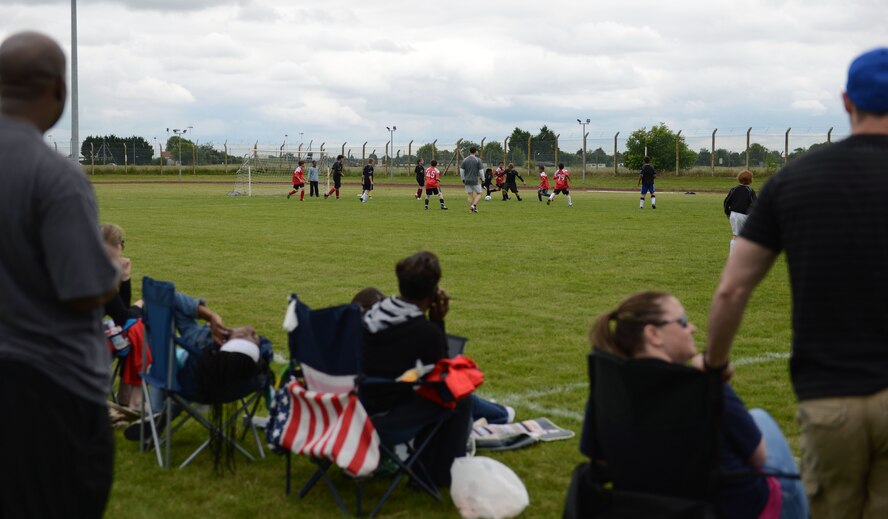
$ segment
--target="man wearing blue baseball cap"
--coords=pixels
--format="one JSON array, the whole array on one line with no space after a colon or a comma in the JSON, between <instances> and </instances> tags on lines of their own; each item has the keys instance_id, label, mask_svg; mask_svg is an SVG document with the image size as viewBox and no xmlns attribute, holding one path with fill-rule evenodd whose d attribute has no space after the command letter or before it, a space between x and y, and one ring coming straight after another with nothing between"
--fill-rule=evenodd
<instances>
[{"instance_id":1,"label":"man wearing blue baseball cap","mask_svg":"<svg viewBox=\"0 0 888 519\"><path fill-rule=\"evenodd\" d=\"M878 48L858 56L849 68L843 101L850 118L851 137L807 154L788 164L765 184L723 272L711 306L706 362L709 369L726 370L730 348L751 293L771 268L780 252L785 250L791 279L793 336L790 374L799 405L797 416L801 431L802 473L812 517L888 517L888 48Z\"/></svg>"}]
</instances>

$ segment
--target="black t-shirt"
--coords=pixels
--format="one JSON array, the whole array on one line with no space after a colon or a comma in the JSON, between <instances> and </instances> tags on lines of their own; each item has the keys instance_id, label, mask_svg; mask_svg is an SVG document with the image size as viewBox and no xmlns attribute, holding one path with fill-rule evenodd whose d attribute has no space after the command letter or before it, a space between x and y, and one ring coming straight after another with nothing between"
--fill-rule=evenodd
<instances>
[{"instance_id":1,"label":"black t-shirt","mask_svg":"<svg viewBox=\"0 0 888 519\"><path fill-rule=\"evenodd\" d=\"M524 179L520 175L517 170L509 169L505 171L506 177L506 183L512 184L516 184L516 177L524 183Z\"/></svg>"},{"instance_id":2,"label":"black t-shirt","mask_svg":"<svg viewBox=\"0 0 888 519\"><path fill-rule=\"evenodd\" d=\"M640 174L643 184L649 184L653 183L656 176L656 172L653 166L649 164L644 164L641 169Z\"/></svg>"},{"instance_id":3,"label":"black t-shirt","mask_svg":"<svg viewBox=\"0 0 888 519\"><path fill-rule=\"evenodd\" d=\"M420 180L424 179L425 169L423 165L418 165L415 167L415 171L416 179Z\"/></svg>"},{"instance_id":4,"label":"black t-shirt","mask_svg":"<svg viewBox=\"0 0 888 519\"><path fill-rule=\"evenodd\" d=\"M731 189L723 202L724 211L727 216L732 212L748 215L752 207L756 200L756 195L753 189L746 185L741 184Z\"/></svg>"},{"instance_id":5,"label":"black t-shirt","mask_svg":"<svg viewBox=\"0 0 888 519\"><path fill-rule=\"evenodd\" d=\"M362 179L364 184L370 184L372 180L374 173L374 166L369 164L363 168L362 176L364 177Z\"/></svg>"},{"instance_id":6,"label":"black t-shirt","mask_svg":"<svg viewBox=\"0 0 888 519\"><path fill-rule=\"evenodd\" d=\"M888 136L858 135L807 154L791 162L764 185L740 236L777 252L786 251L793 296L793 350L789 369L799 400L829 397L868 395L888 387L888 202Z\"/></svg>"},{"instance_id":7,"label":"black t-shirt","mask_svg":"<svg viewBox=\"0 0 888 519\"><path fill-rule=\"evenodd\" d=\"M340 180L342 176L343 172L343 165L340 161L335 161L332 166L332 175L334 180Z\"/></svg>"}]
</instances>

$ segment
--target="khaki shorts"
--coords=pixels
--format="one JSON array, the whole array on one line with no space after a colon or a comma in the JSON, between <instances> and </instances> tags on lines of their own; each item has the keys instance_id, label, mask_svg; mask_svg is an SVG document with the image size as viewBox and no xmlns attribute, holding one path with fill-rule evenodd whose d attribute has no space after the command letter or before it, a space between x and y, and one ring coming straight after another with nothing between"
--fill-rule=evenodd
<instances>
[{"instance_id":1,"label":"khaki shorts","mask_svg":"<svg viewBox=\"0 0 888 519\"><path fill-rule=\"evenodd\" d=\"M888 517L888 388L876 393L868 396L815 399L800 402L797 417L801 430L801 444L802 448L801 473L810 505L811 518Z\"/></svg>"},{"instance_id":2,"label":"khaki shorts","mask_svg":"<svg viewBox=\"0 0 888 519\"><path fill-rule=\"evenodd\" d=\"M480 184L466 184L465 187L466 193L470 194L475 193L481 193L482 189Z\"/></svg>"}]
</instances>

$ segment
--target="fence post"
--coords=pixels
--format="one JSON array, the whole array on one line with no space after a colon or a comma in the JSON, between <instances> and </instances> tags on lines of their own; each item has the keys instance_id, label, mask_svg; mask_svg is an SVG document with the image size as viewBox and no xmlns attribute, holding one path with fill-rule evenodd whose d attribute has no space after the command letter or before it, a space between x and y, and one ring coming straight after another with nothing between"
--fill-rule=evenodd
<instances>
[{"instance_id":1,"label":"fence post","mask_svg":"<svg viewBox=\"0 0 888 519\"><path fill-rule=\"evenodd\" d=\"M528 170L528 174L530 174L532 152L531 147L532 149L532 136L528 136L527 158L527 163L526 163Z\"/></svg>"},{"instance_id":2,"label":"fence post","mask_svg":"<svg viewBox=\"0 0 888 519\"><path fill-rule=\"evenodd\" d=\"M617 141L620 133L619 131L615 133L614 140L614 155L613 153L614 161L614 175L616 178L618 171L618 152Z\"/></svg>"},{"instance_id":3,"label":"fence post","mask_svg":"<svg viewBox=\"0 0 888 519\"><path fill-rule=\"evenodd\" d=\"M791 130L791 127L786 130L785 137L785 148L784 164L785 166L788 162L788 158L789 138L789 134Z\"/></svg>"},{"instance_id":4,"label":"fence post","mask_svg":"<svg viewBox=\"0 0 888 519\"><path fill-rule=\"evenodd\" d=\"M347 141L343 143L341 147L341 155L345 156L344 150L345 146L347 143Z\"/></svg>"},{"instance_id":5,"label":"fence post","mask_svg":"<svg viewBox=\"0 0 888 519\"><path fill-rule=\"evenodd\" d=\"M227 139L224 143L223 168L223 172L227 174L227 158L228 156ZM161 170L162 172L162 168L161 166Z\"/></svg>"},{"instance_id":6,"label":"fence post","mask_svg":"<svg viewBox=\"0 0 888 519\"><path fill-rule=\"evenodd\" d=\"M124 172L125 176L127 174L128 164L128 157L126 144L127 143L123 142L124 157L125 167Z\"/></svg>"},{"instance_id":7,"label":"fence post","mask_svg":"<svg viewBox=\"0 0 888 519\"><path fill-rule=\"evenodd\" d=\"M366 164L366 149L367 141L365 141L362 147L362 160L361 167L363 168Z\"/></svg>"},{"instance_id":8,"label":"fence post","mask_svg":"<svg viewBox=\"0 0 888 519\"><path fill-rule=\"evenodd\" d=\"M510 140L510 136L506 136L504 140L503 149L503 154L504 152L503 158L503 162L505 163L508 156L508 141Z\"/></svg>"},{"instance_id":9,"label":"fence post","mask_svg":"<svg viewBox=\"0 0 888 519\"><path fill-rule=\"evenodd\" d=\"M408 174L409 172L409 165L412 164L412 146L413 140L410 140L408 144L408 148L407 165L408 163L407 169Z\"/></svg>"},{"instance_id":10,"label":"fence post","mask_svg":"<svg viewBox=\"0 0 888 519\"><path fill-rule=\"evenodd\" d=\"M91 141L90 143L90 147L91 165L91 174L94 175L95 161L94 145Z\"/></svg>"},{"instance_id":11,"label":"fence post","mask_svg":"<svg viewBox=\"0 0 888 519\"><path fill-rule=\"evenodd\" d=\"M746 136L746 169L749 170L750 166L750 136L752 128L751 126L747 131Z\"/></svg>"},{"instance_id":12,"label":"fence post","mask_svg":"<svg viewBox=\"0 0 888 519\"><path fill-rule=\"evenodd\" d=\"M432 160L435 160L436 158L436 145L437 139L435 139L432 144Z\"/></svg>"},{"instance_id":13,"label":"fence post","mask_svg":"<svg viewBox=\"0 0 888 519\"><path fill-rule=\"evenodd\" d=\"M831 134L833 130L833 127L830 127L828 131L827 138L828 145L829 144L831 144Z\"/></svg>"},{"instance_id":14,"label":"fence post","mask_svg":"<svg viewBox=\"0 0 888 519\"><path fill-rule=\"evenodd\" d=\"M484 143L486 139L486 137L484 138L482 138L480 142L479 153L479 157L482 161L483 163L483 155Z\"/></svg>"},{"instance_id":15,"label":"fence post","mask_svg":"<svg viewBox=\"0 0 888 519\"><path fill-rule=\"evenodd\" d=\"M675 154L676 152L675 173L677 177L679 175L680 167L680 146L681 140L680 138L682 130L678 130L676 135Z\"/></svg>"},{"instance_id":16,"label":"fence post","mask_svg":"<svg viewBox=\"0 0 888 519\"><path fill-rule=\"evenodd\" d=\"M715 139L716 133L718 130L717 128L712 132L711 149L711 176L714 176L715 158Z\"/></svg>"},{"instance_id":17,"label":"fence post","mask_svg":"<svg viewBox=\"0 0 888 519\"><path fill-rule=\"evenodd\" d=\"M195 171L196 165L196 149L198 140L196 143L192 143L192 173L193 175L197 172Z\"/></svg>"},{"instance_id":18,"label":"fence post","mask_svg":"<svg viewBox=\"0 0 888 519\"><path fill-rule=\"evenodd\" d=\"M258 141L256 141L254 142L253 151L253 155L254 159L258 159Z\"/></svg>"},{"instance_id":19,"label":"fence post","mask_svg":"<svg viewBox=\"0 0 888 519\"><path fill-rule=\"evenodd\" d=\"M556 165L558 164L559 146L559 144L560 134L556 134L555 142L554 155L554 161Z\"/></svg>"}]
</instances>

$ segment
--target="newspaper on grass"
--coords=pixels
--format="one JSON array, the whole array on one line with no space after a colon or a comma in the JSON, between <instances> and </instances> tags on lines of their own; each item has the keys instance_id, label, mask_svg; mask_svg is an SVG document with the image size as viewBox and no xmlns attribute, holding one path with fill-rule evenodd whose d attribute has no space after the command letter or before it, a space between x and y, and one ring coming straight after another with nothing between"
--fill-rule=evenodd
<instances>
[{"instance_id":1,"label":"newspaper on grass","mask_svg":"<svg viewBox=\"0 0 888 519\"><path fill-rule=\"evenodd\" d=\"M537 418L509 424L487 424L482 421L476 422L472 429L471 438L474 442L476 449L483 449L496 451L501 450L510 450L525 447L541 441L545 442L568 439L576 436L573 431L561 428L546 418Z\"/></svg>"}]
</instances>

